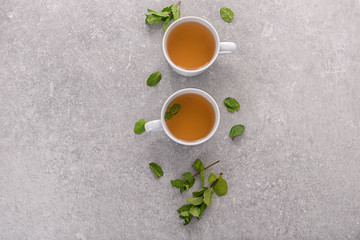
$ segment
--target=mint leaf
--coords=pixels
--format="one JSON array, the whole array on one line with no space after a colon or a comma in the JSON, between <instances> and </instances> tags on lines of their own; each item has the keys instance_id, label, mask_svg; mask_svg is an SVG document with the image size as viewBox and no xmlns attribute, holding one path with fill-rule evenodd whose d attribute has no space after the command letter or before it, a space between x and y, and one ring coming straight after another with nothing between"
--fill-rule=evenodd
<instances>
[{"instance_id":1,"label":"mint leaf","mask_svg":"<svg viewBox=\"0 0 360 240\"><path fill-rule=\"evenodd\" d=\"M153 15L148 15L144 14L146 15L145 23L151 25L157 24L161 22L162 21L162 17L157 16Z\"/></svg>"},{"instance_id":2,"label":"mint leaf","mask_svg":"<svg viewBox=\"0 0 360 240\"><path fill-rule=\"evenodd\" d=\"M204 170L201 170L200 173L200 178L202 187L206 186L205 185L205 179L204 174Z\"/></svg>"},{"instance_id":3,"label":"mint leaf","mask_svg":"<svg viewBox=\"0 0 360 240\"><path fill-rule=\"evenodd\" d=\"M203 187L201 190L193 192L192 195L195 197L199 197L203 196L204 192L209 188L207 187Z\"/></svg>"},{"instance_id":4,"label":"mint leaf","mask_svg":"<svg viewBox=\"0 0 360 240\"><path fill-rule=\"evenodd\" d=\"M194 185L195 179L190 172L187 172L181 175L186 179L189 184L189 188L190 188Z\"/></svg>"},{"instance_id":5,"label":"mint leaf","mask_svg":"<svg viewBox=\"0 0 360 240\"><path fill-rule=\"evenodd\" d=\"M225 195L227 193L228 189L228 185L226 181L227 180L224 180L220 175L218 182L215 184L214 189L215 193L219 196Z\"/></svg>"},{"instance_id":6,"label":"mint leaf","mask_svg":"<svg viewBox=\"0 0 360 240\"><path fill-rule=\"evenodd\" d=\"M168 6L162 9L162 12L171 12L172 10L172 5L171 5L169 6Z\"/></svg>"},{"instance_id":7,"label":"mint leaf","mask_svg":"<svg viewBox=\"0 0 360 240\"><path fill-rule=\"evenodd\" d=\"M198 197L196 198L187 198L187 200L190 204L195 205L199 205L203 202L203 198L202 197Z\"/></svg>"},{"instance_id":8,"label":"mint leaf","mask_svg":"<svg viewBox=\"0 0 360 240\"><path fill-rule=\"evenodd\" d=\"M180 110L181 109L181 105L176 103L174 104L170 107L169 111L172 115L176 115Z\"/></svg>"},{"instance_id":9,"label":"mint leaf","mask_svg":"<svg viewBox=\"0 0 360 240\"><path fill-rule=\"evenodd\" d=\"M212 188L208 188L204 193L204 197L203 201L207 206L211 206L212 202L212 198L214 193L214 189Z\"/></svg>"},{"instance_id":10,"label":"mint leaf","mask_svg":"<svg viewBox=\"0 0 360 240\"><path fill-rule=\"evenodd\" d=\"M143 119L140 119L139 121L135 123L134 130L134 131L136 134L140 134L144 132L145 132L145 123L147 123L147 121Z\"/></svg>"},{"instance_id":11,"label":"mint leaf","mask_svg":"<svg viewBox=\"0 0 360 240\"><path fill-rule=\"evenodd\" d=\"M176 21L177 20L180 18L180 9L178 5L172 5L171 8L174 20Z\"/></svg>"},{"instance_id":12,"label":"mint leaf","mask_svg":"<svg viewBox=\"0 0 360 240\"><path fill-rule=\"evenodd\" d=\"M177 210L179 213L189 211L192 205L190 204L186 204L188 205L184 205L182 206Z\"/></svg>"},{"instance_id":13,"label":"mint leaf","mask_svg":"<svg viewBox=\"0 0 360 240\"><path fill-rule=\"evenodd\" d=\"M204 170L204 166L201 160L200 159L196 159L193 165L192 166L194 169L199 171Z\"/></svg>"},{"instance_id":14,"label":"mint leaf","mask_svg":"<svg viewBox=\"0 0 360 240\"><path fill-rule=\"evenodd\" d=\"M204 203L203 203L199 206L200 212L198 219L199 221L202 214L207 207L208 206Z\"/></svg>"},{"instance_id":15,"label":"mint leaf","mask_svg":"<svg viewBox=\"0 0 360 240\"><path fill-rule=\"evenodd\" d=\"M161 73L157 71L157 72L152 73L148 78L147 81L147 85L150 86L156 86L154 85L158 84L162 77Z\"/></svg>"},{"instance_id":16,"label":"mint leaf","mask_svg":"<svg viewBox=\"0 0 360 240\"><path fill-rule=\"evenodd\" d=\"M234 137L242 135L245 130L245 126L244 126L240 124L233 126L230 131L230 134L229 132L230 137L234 138Z\"/></svg>"},{"instance_id":17,"label":"mint leaf","mask_svg":"<svg viewBox=\"0 0 360 240\"><path fill-rule=\"evenodd\" d=\"M152 169L157 177L160 178L163 176L163 171L161 167L155 163L153 162L152 161L149 165Z\"/></svg>"},{"instance_id":18,"label":"mint leaf","mask_svg":"<svg viewBox=\"0 0 360 240\"><path fill-rule=\"evenodd\" d=\"M201 212L200 208L196 206L191 206L189 213L195 217L199 218L198 217L200 216L200 212Z\"/></svg>"},{"instance_id":19,"label":"mint leaf","mask_svg":"<svg viewBox=\"0 0 360 240\"><path fill-rule=\"evenodd\" d=\"M180 215L186 217L190 215L190 212L188 211L184 211L180 213Z\"/></svg>"},{"instance_id":20,"label":"mint leaf","mask_svg":"<svg viewBox=\"0 0 360 240\"><path fill-rule=\"evenodd\" d=\"M235 99L231 97L229 97L224 99L224 103L228 110L228 111L233 112L238 111L240 109L240 105L238 101Z\"/></svg>"},{"instance_id":21,"label":"mint leaf","mask_svg":"<svg viewBox=\"0 0 360 240\"><path fill-rule=\"evenodd\" d=\"M170 120L172 117L171 113L167 112L165 114L165 118L164 116L165 120Z\"/></svg>"},{"instance_id":22,"label":"mint leaf","mask_svg":"<svg viewBox=\"0 0 360 240\"><path fill-rule=\"evenodd\" d=\"M163 17L169 17L170 12L166 12L162 11L163 12L157 12L153 10L148 9L147 12L148 10L148 14L149 13L156 16Z\"/></svg>"},{"instance_id":23,"label":"mint leaf","mask_svg":"<svg viewBox=\"0 0 360 240\"><path fill-rule=\"evenodd\" d=\"M209 178L208 176L208 180L209 184L211 184L217 180L218 178L214 173L210 173Z\"/></svg>"},{"instance_id":24,"label":"mint leaf","mask_svg":"<svg viewBox=\"0 0 360 240\"><path fill-rule=\"evenodd\" d=\"M167 32L166 31L169 25L170 17L167 17L164 22L163 25L163 32Z\"/></svg>"},{"instance_id":25,"label":"mint leaf","mask_svg":"<svg viewBox=\"0 0 360 240\"><path fill-rule=\"evenodd\" d=\"M178 188L182 187L186 185L186 182L182 180L178 179L174 180L172 180L171 183L172 186Z\"/></svg>"},{"instance_id":26,"label":"mint leaf","mask_svg":"<svg viewBox=\"0 0 360 240\"><path fill-rule=\"evenodd\" d=\"M191 215L187 216L189 217L183 217L184 221L185 221L184 224L185 225L189 224L193 216Z\"/></svg>"},{"instance_id":27,"label":"mint leaf","mask_svg":"<svg viewBox=\"0 0 360 240\"><path fill-rule=\"evenodd\" d=\"M223 6L220 10L221 18L222 16L223 20L229 23L231 22L234 16L234 14L231 9L224 7Z\"/></svg>"}]
</instances>

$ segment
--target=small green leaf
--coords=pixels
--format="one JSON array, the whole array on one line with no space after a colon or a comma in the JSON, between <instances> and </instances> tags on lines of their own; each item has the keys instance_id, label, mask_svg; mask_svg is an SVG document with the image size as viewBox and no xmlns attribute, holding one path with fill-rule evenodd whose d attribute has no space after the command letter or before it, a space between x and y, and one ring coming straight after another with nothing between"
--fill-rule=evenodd
<instances>
[{"instance_id":1,"label":"small green leaf","mask_svg":"<svg viewBox=\"0 0 360 240\"><path fill-rule=\"evenodd\" d=\"M190 212L188 211L184 211L180 213L180 215L186 217L190 215Z\"/></svg>"},{"instance_id":2,"label":"small green leaf","mask_svg":"<svg viewBox=\"0 0 360 240\"><path fill-rule=\"evenodd\" d=\"M163 32L167 32L166 31L169 25L170 17L167 17L164 22L163 25Z\"/></svg>"},{"instance_id":3,"label":"small green leaf","mask_svg":"<svg viewBox=\"0 0 360 240\"><path fill-rule=\"evenodd\" d=\"M178 5L172 5L171 8L174 20L176 21L177 20L180 18L180 9Z\"/></svg>"},{"instance_id":4,"label":"small green leaf","mask_svg":"<svg viewBox=\"0 0 360 240\"><path fill-rule=\"evenodd\" d=\"M189 224L193 216L191 215L187 216L189 217L184 217L185 223L184 221L184 225L185 225Z\"/></svg>"},{"instance_id":5,"label":"small green leaf","mask_svg":"<svg viewBox=\"0 0 360 240\"><path fill-rule=\"evenodd\" d=\"M163 171L161 167L155 163L153 162L152 161L149 165L153 170L156 176L159 178L163 176Z\"/></svg>"},{"instance_id":6,"label":"small green leaf","mask_svg":"<svg viewBox=\"0 0 360 240\"><path fill-rule=\"evenodd\" d=\"M169 120L173 117L172 116L170 112L166 112L165 114L165 118L164 116L165 120Z\"/></svg>"},{"instance_id":7,"label":"small green leaf","mask_svg":"<svg viewBox=\"0 0 360 240\"><path fill-rule=\"evenodd\" d=\"M148 14L149 13L156 16L163 17L168 17L170 12L157 12L153 10L148 9L147 12L148 10Z\"/></svg>"},{"instance_id":8,"label":"small green leaf","mask_svg":"<svg viewBox=\"0 0 360 240\"><path fill-rule=\"evenodd\" d=\"M201 212L199 207L195 206L192 206L190 209L189 213L193 215L193 216L198 218L200 216L200 212Z\"/></svg>"},{"instance_id":9,"label":"small green leaf","mask_svg":"<svg viewBox=\"0 0 360 240\"><path fill-rule=\"evenodd\" d=\"M181 187L179 188L180 190L181 195L182 194L184 190L185 191L186 190L186 186Z\"/></svg>"},{"instance_id":10,"label":"small green leaf","mask_svg":"<svg viewBox=\"0 0 360 240\"><path fill-rule=\"evenodd\" d=\"M234 137L242 135L245 130L245 127L243 125L239 124L234 126L233 126L230 131L229 136L230 134L230 137L234 138Z\"/></svg>"},{"instance_id":11,"label":"small green leaf","mask_svg":"<svg viewBox=\"0 0 360 240\"><path fill-rule=\"evenodd\" d=\"M231 97L229 97L224 99L224 103L228 110L228 111L233 112L238 111L240 109L240 105L238 101L235 99Z\"/></svg>"},{"instance_id":12,"label":"small green leaf","mask_svg":"<svg viewBox=\"0 0 360 240\"><path fill-rule=\"evenodd\" d=\"M200 210L200 213L198 218L200 221L200 218L202 214L207 207L208 206L204 203L203 203L199 206Z\"/></svg>"},{"instance_id":13,"label":"small green leaf","mask_svg":"<svg viewBox=\"0 0 360 240\"><path fill-rule=\"evenodd\" d=\"M204 170L201 170L200 173L200 178L202 187L206 186L205 185L205 179L204 174Z\"/></svg>"},{"instance_id":14,"label":"small green leaf","mask_svg":"<svg viewBox=\"0 0 360 240\"><path fill-rule=\"evenodd\" d=\"M145 132L145 123L147 123L147 121L143 119L140 119L139 121L135 123L134 130L134 131L136 134L140 134L144 132Z\"/></svg>"},{"instance_id":15,"label":"small green leaf","mask_svg":"<svg viewBox=\"0 0 360 240\"><path fill-rule=\"evenodd\" d=\"M181 105L176 103L177 104L173 104L170 108L169 111L172 115L176 115L180 110L181 109Z\"/></svg>"},{"instance_id":16,"label":"small green leaf","mask_svg":"<svg viewBox=\"0 0 360 240\"><path fill-rule=\"evenodd\" d=\"M199 205L203 202L203 198L202 197L198 197L196 198L187 198L187 200L190 204L195 205Z\"/></svg>"},{"instance_id":17,"label":"small green leaf","mask_svg":"<svg viewBox=\"0 0 360 240\"><path fill-rule=\"evenodd\" d=\"M212 203L212 198L214 193L214 189L212 188L208 188L204 193L204 197L203 202L208 206L210 206Z\"/></svg>"},{"instance_id":18,"label":"small green leaf","mask_svg":"<svg viewBox=\"0 0 360 240\"><path fill-rule=\"evenodd\" d=\"M178 188L184 187L186 184L186 182L180 179L175 179L177 180L172 180L171 183L172 186Z\"/></svg>"},{"instance_id":19,"label":"small green leaf","mask_svg":"<svg viewBox=\"0 0 360 240\"><path fill-rule=\"evenodd\" d=\"M182 206L177 210L179 213L186 211L189 211L191 206L193 206L191 204L187 204Z\"/></svg>"},{"instance_id":20,"label":"small green leaf","mask_svg":"<svg viewBox=\"0 0 360 240\"><path fill-rule=\"evenodd\" d=\"M194 185L195 179L190 172L187 172L181 175L186 179L189 184L189 188L190 188Z\"/></svg>"},{"instance_id":21,"label":"small green leaf","mask_svg":"<svg viewBox=\"0 0 360 240\"><path fill-rule=\"evenodd\" d=\"M220 10L221 18L222 16L223 20L229 23L231 22L234 16L234 14L231 9L224 7L223 6Z\"/></svg>"},{"instance_id":22,"label":"small green leaf","mask_svg":"<svg viewBox=\"0 0 360 240\"><path fill-rule=\"evenodd\" d=\"M196 159L193 165L192 166L194 169L199 171L204 170L204 166L201 160L200 159Z\"/></svg>"},{"instance_id":23,"label":"small green leaf","mask_svg":"<svg viewBox=\"0 0 360 240\"><path fill-rule=\"evenodd\" d=\"M162 9L162 12L171 12L172 10L172 5L171 5L169 6L168 6Z\"/></svg>"},{"instance_id":24,"label":"small green leaf","mask_svg":"<svg viewBox=\"0 0 360 240\"><path fill-rule=\"evenodd\" d=\"M209 178L208 176L208 181L210 185L218 179L218 178L214 173L210 173Z\"/></svg>"},{"instance_id":25,"label":"small green leaf","mask_svg":"<svg viewBox=\"0 0 360 240\"><path fill-rule=\"evenodd\" d=\"M207 187L203 187L201 190L193 192L192 195L195 197L199 197L203 196L204 192L209 188Z\"/></svg>"},{"instance_id":26,"label":"small green leaf","mask_svg":"<svg viewBox=\"0 0 360 240\"><path fill-rule=\"evenodd\" d=\"M159 83L162 77L161 73L157 71L157 72L152 73L148 78L147 81L147 85L150 86L154 86Z\"/></svg>"},{"instance_id":27,"label":"small green leaf","mask_svg":"<svg viewBox=\"0 0 360 240\"><path fill-rule=\"evenodd\" d=\"M152 25L160 23L162 21L162 17L157 16L153 15L148 15L144 14L146 15L145 23L148 24Z\"/></svg>"},{"instance_id":28,"label":"small green leaf","mask_svg":"<svg viewBox=\"0 0 360 240\"><path fill-rule=\"evenodd\" d=\"M215 184L214 189L215 193L219 196L225 195L227 193L228 189L228 185L226 181L227 180L224 180L220 175L218 182Z\"/></svg>"}]
</instances>

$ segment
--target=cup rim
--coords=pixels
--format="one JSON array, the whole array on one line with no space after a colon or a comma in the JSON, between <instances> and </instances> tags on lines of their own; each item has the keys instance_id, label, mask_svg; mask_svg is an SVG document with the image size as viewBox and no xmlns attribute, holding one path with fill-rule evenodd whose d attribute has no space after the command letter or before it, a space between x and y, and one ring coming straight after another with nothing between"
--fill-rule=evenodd
<instances>
[{"instance_id":1,"label":"cup rim","mask_svg":"<svg viewBox=\"0 0 360 240\"><path fill-rule=\"evenodd\" d=\"M164 104L162 108L161 115L161 122L163 126L163 128L168 137L174 141L182 145L191 146L198 145L205 142L211 138L215 133L219 125L220 121L220 113L219 108L216 102L212 96L206 92L202 90L195 88L185 88L180 90L179 90L174 93L168 97ZM215 115L215 122L213 127L210 133L206 136L202 138L195 141L188 141L182 140L177 138L171 133L166 124L164 115L168 106L174 98L187 93L191 93L198 94L204 97L210 102L214 109Z\"/></svg>"},{"instance_id":2,"label":"cup rim","mask_svg":"<svg viewBox=\"0 0 360 240\"><path fill-rule=\"evenodd\" d=\"M218 56L220 48L220 41L219 36L216 30L211 23L204 19L199 17L191 16L187 16L179 19L175 21L169 26L164 34L162 42L162 45L163 53L166 59L171 66L177 70L185 73L189 73L193 74L202 72L203 71L208 68L214 63ZM192 70L189 70L179 67L174 63L172 61L168 55L166 48L166 41L170 32L178 25L185 21L185 22L188 20L197 20L201 23L206 23L201 25L203 25L209 29L212 33L215 39L216 47L214 55L209 63L200 68Z\"/></svg>"}]
</instances>

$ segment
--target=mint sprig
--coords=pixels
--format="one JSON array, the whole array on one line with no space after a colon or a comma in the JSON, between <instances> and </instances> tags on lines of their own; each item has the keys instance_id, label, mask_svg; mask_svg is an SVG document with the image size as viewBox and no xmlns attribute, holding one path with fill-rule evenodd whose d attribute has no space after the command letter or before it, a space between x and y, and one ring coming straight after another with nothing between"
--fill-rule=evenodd
<instances>
[{"instance_id":1,"label":"mint sprig","mask_svg":"<svg viewBox=\"0 0 360 240\"><path fill-rule=\"evenodd\" d=\"M168 112L166 112L164 117L166 121L172 119L173 115L175 115L180 111L181 107L181 105L176 103L174 104L170 107L170 108Z\"/></svg>"},{"instance_id":2,"label":"mint sprig","mask_svg":"<svg viewBox=\"0 0 360 240\"><path fill-rule=\"evenodd\" d=\"M154 25L159 23L163 21L163 31L165 32L167 29L169 25L170 20L174 19L175 21L179 19L180 17L180 10L179 6L181 2L180 0L177 5L172 5L168 6L164 8L163 8L161 12L159 12L149 9L147 10L149 14L145 14L146 16L145 23L150 25Z\"/></svg>"}]
</instances>

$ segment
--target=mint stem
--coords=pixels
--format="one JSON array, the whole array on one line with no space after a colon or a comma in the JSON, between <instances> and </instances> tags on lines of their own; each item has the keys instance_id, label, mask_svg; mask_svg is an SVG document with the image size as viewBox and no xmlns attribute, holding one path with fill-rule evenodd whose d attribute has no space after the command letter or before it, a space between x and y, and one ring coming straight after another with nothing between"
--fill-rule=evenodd
<instances>
[{"instance_id":1,"label":"mint stem","mask_svg":"<svg viewBox=\"0 0 360 240\"><path fill-rule=\"evenodd\" d=\"M217 161L204 168L204 170L205 170L220 162L220 160ZM194 177L199 174L201 173L199 172L196 173L192 176Z\"/></svg>"},{"instance_id":2,"label":"mint stem","mask_svg":"<svg viewBox=\"0 0 360 240\"><path fill-rule=\"evenodd\" d=\"M210 188L213 188L216 184L220 178L219 177L216 181L211 184ZM221 171L220 176L221 177L223 173Z\"/></svg>"}]
</instances>

